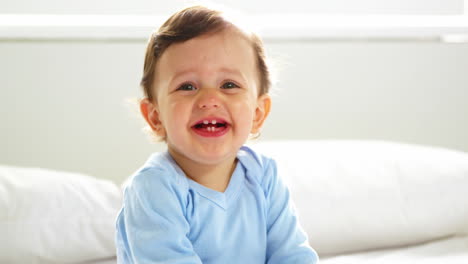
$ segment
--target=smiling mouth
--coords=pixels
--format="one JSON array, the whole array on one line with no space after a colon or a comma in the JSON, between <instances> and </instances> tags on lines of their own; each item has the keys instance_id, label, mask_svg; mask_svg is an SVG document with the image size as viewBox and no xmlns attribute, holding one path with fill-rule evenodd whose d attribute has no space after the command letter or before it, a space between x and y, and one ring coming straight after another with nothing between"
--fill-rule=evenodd
<instances>
[{"instance_id":1,"label":"smiling mouth","mask_svg":"<svg viewBox=\"0 0 468 264\"><path fill-rule=\"evenodd\" d=\"M216 119L211 120L207 119L208 120L203 120L199 122L192 126L192 129L198 134L204 136L211 137L224 135L227 131L230 125L226 122L221 120L214 120Z\"/></svg>"}]
</instances>

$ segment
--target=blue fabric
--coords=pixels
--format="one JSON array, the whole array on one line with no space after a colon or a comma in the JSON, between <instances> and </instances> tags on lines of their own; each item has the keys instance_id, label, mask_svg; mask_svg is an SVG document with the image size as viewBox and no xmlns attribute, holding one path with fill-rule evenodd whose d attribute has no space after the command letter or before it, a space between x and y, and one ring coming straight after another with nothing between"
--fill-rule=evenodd
<instances>
[{"instance_id":1,"label":"blue fabric","mask_svg":"<svg viewBox=\"0 0 468 264\"><path fill-rule=\"evenodd\" d=\"M118 263L185 263L224 264L237 263L249 264L266 263L270 264L281 263L318 263L318 258L314 250L308 245L306 236L299 225L291 203L288 190L277 174L276 164L273 160L257 154L248 147L242 147L237 156L238 162L225 193L218 192L203 186L186 177L168 153L153 154L142 168L135 173L129 184L125 188L123 206L116 220L116 237Z\"/></svg>"}]
</instances>

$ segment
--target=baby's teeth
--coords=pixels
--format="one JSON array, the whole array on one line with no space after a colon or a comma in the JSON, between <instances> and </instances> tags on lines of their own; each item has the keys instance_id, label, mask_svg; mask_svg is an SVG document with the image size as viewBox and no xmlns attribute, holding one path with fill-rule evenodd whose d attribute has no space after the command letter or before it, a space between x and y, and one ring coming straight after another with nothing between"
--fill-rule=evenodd
<instances>
[{"instance_id":1,"label":"baby's teeth","mask_svg":"<svg viewBox=\"0 0 468 264\"><path fill-rule=\"evenodd\" d=\"M209 122L208 120L204 120L203 123L204 124L206 125L210 123Z\"/></svg>"},{"instance_id":2,"label":"baby's teeth","mask_svg":"<svg viewBox=\"0 0 468 264\"><path fill-rule=\"evenodd\" d=\"M216 120L212 120L211 124L212 123L214 125L217 123Z\"/></svg>"}]
</instances>

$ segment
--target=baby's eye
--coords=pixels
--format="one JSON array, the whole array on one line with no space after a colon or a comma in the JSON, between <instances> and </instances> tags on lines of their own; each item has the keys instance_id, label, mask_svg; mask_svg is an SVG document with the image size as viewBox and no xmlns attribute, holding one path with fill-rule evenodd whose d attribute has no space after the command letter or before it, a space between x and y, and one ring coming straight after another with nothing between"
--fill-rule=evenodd
<instances>
[{"instance_id":1,"label":"baby's eye","mask_svg":"<svg viewBox=\"0 0 468 264\"><path fill-rule=\"evenodd\" d=\"M221 88L226 89L240 88L239 87L239 86L233 82L225 82L221 87Z\"/></svg>"},{"instance_id":2,"label":"baby's eye","mask_svg":"<svg viewBox=\"0 0 468 264\"><path fill-rule=\"evenodd\" d=\"M187 91L191 91L196 90L196 87L193 85L189 83L185 83L181 85L176 89L178 90Z\"/></svg>"}]
</instances>

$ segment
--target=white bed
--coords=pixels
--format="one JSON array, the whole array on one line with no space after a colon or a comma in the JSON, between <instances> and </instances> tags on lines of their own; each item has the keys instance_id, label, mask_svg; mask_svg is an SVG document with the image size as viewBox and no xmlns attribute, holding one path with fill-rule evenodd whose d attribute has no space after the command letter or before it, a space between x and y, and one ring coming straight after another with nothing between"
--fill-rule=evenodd
<instances>
[{"instance_id":1,"label":"white bed","mask_svg":"<svg viewBox=\"0 0 468 264\"><path fill-rule=\"evenodd\" d=\"M310 243L318 252L323 264L364 263L397 263L401 264L434 263L455 264L468 263L468 154L446 149L386 142L370 141L277 141L252 144L256 148L277 158L279 172L290 187L303 227L308 234ZM116 263L114 240L114 219L120 206L122 196L120 187L113 182L81 174L47 169L0 166L0 263L95 263L105 264Z\"/></svg>"},{"instance_id":2,"label":"white bed","mask_svg":"<svg viewBox=\"0 0 468 264\"><path fill-rule=\"evenodd\" d=\"M349 254L326 258L325 258L320 262L324 264L340 264L349 263L372 264L376 263L383 264L395 264L393 263L403 264L464 264L468 263L468 236L455 236L436 240L428 241L417 245L405 247L394 248Z\"/></svg>"}]
</instances>

